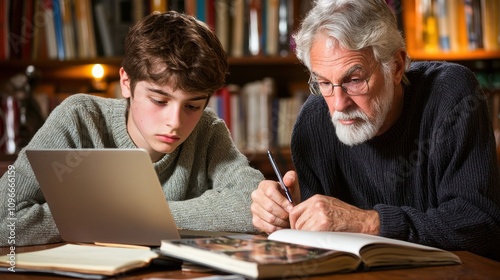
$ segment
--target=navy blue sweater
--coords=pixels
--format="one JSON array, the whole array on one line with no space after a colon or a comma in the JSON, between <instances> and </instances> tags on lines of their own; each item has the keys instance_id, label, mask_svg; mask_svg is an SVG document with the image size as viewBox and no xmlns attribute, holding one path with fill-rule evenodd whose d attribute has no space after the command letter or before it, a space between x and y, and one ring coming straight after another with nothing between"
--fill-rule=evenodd
<instances>
[{"instance_id":1,"label":"navy blue sweater","mask_svg":"<svg viewBox=\"0 0 500 280\"><path fill-rule=\"evenodd\" d=\"M486 99L472 72L463 66L442 62L414 62L407 74L410 84L405 87L402 114L390 130L362 144L351 147L339 142L323 97L310 96L300 112L292 134L292 159L299 178L303 201L317 193L332 196L363 209L375 209L380 215L380 235L450 250L466 250L500 261L500 195L499 176L495 150L495 142Z\"/></svg>"}]
</instances>

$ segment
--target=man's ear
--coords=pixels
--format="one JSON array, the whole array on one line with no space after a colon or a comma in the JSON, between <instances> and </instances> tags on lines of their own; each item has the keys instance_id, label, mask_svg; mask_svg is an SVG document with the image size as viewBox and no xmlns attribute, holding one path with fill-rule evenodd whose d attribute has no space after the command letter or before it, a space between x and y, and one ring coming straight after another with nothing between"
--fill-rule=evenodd
<instances>
[{"instance_id":1,"label":"man's ear","mask_svg":"<svg viewBox=\"0 0 500 280\"><path fill-rule=\"evenodd\" d=\"M132 95L130 84L130 80L128 75L125 71L123 67L119 68L120 82L121 93L124 98L130 98Z\"/></svg>"},{"instance_id":2,"label":"man's ear","mask_svg":"<svg viewBox=\"0 0 500 280\"><path fill-rule=\"evenodd\" d=\"M405 72L405 61L407 54L405 50L402 49L395 53L394 58L394 84L398 86L401 82L403 78L403 76Z\"/></svg>"}]
</instances>

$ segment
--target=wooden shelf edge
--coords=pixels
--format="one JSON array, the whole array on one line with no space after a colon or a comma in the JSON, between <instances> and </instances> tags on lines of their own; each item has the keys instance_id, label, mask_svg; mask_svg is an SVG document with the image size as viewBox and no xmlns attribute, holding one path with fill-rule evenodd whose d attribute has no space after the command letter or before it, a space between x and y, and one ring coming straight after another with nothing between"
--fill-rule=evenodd
<instances>
[{"instance_id":1,"label":"wooden shelf edge","mask_svg":"<svg viewBox=\"0 0 500 280\"><path fill-rule=\"evenodd\" d=\"M420 50L421 51L412 50L408 50L409 55L412 60L437 60L460 61L472 60L493 59L500 59L500 51L492 51L478 50L466 52L428 52Z\"/></svg>"},{"instance_id":2,"label":"wooden shelf edge","mask_svg":"<svg viewBox=\"0 0 500 280\"><path fill-rule=\"evenodd\" d=\"M34 65L35 67L46 68L61 68L89 64L98 64L120 65L122 58L118 57L96 57L98 58L84 59L62 60L12 60L0 61L0 66L5 67L25 67L29 65ZM228 61L230 65L279 65L300 64L299 60L294 56L281 57L279 56L250 56L246 57L229 57Z\"/></svg>"}]
</instances>

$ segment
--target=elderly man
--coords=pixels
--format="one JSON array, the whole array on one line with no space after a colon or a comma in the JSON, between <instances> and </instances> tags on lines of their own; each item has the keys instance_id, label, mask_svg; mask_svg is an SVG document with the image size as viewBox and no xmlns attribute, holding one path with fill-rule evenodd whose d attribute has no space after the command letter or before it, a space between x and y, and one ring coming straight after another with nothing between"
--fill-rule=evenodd
<instances>
[{"instance_id":1,"label":"elderly man","mask_svg":"<svg viewBox=\"0 0 500 280\"><path fill-rule=\"evenodd\" d=\"M383 0L326 0L316 2L295 35L297 56L310 71L309 85L312 94L304 105L295 125L292 137L292 157L296 172L291 170L285 174L284 181L293 197L293 204L283 196L277 182L264 180L252 194L253 225L261 231L269 233L279 229L289 227L302 230L359 232L403 240L453 250L467 250L500 261L500 195L499 178L492 127L485 98L475 77L469 69L455 64L443 62L410 62L403 39L397 28L395 15Z\"/></svg>"}]
</instances>

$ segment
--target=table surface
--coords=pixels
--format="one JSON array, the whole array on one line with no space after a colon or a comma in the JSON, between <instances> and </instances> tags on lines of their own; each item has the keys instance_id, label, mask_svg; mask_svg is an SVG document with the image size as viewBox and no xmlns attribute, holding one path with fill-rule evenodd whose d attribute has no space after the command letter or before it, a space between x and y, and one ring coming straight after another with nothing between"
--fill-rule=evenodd
<instances>
[{"instance_id":1,"label":"table surface","mask_svg":"<svg viewBox=\"0 0 500 280\"><path fill-rule=\"evenodd\" d=\"M363 280L378 279L450 279L500 279L500 263L465 251L454 251L461 259L464 264L456 265L425 267L385 270L339 274L332 274L308 277L307 279L361 279ZM127 279L134 280L151 278L170 279L190 279L205 276L216 275L216 272L211 273L193 272L183 271L179 269L167 269L159 267L150 267L128 273L112 279ZM76 279L67 277L44 274L39 274L8 272L0 272L0 279L11 279L15 280L28 279ZM62 244L51 244L47 245L20 247L16 247L16 253L26 252L30 251L50 248ZM9 248L5 247L0 247L0 254L5 255L9 253ZM303 277L299 279L306 279L307 278Z\"/></svg>"}]
</instances>

